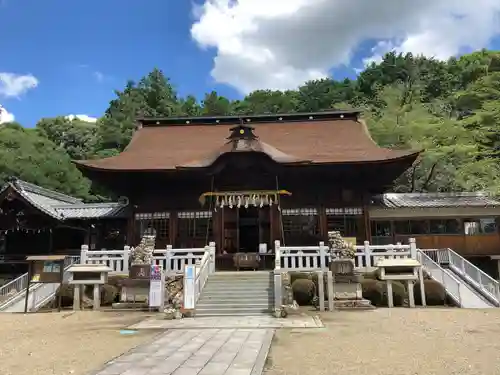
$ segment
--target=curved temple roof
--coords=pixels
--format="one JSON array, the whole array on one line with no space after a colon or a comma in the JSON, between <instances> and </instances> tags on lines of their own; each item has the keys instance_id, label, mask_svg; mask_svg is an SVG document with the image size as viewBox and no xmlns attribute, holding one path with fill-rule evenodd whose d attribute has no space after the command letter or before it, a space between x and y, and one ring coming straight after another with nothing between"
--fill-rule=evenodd
<instances>
[{"instance_id":1,"label":"curved temple roof","mask_svg":"<svg viewBox=\"0 0 500 375\"><path fill-rule=\"evenodd\" d=\"M321 113L286 115L273 115L246 117L184 118L176 119L156 119L142 120L142 125L135 133L128 147L120 155L98 160L74 161L83 168L110 171L139 171L172 170L186 168L203 168L211 165L221 155L230 152L262 152L279 164L316 164L369 163L411 158L410 163L418 156L419 151L409 151L393 150L379 147L371 138L364 122L358 120L358 112L319 112ZM231 130L241 122L252 126L257 140L239 140L237 144L227 140Z\"/></svg>"},{"instance_id":2,"label":"curved temple roof","mask_svg":"<svg viewBox=\"0 0 500 375\"><path fill-rule=\"evenodd\" d=\"M122 217L126 215L125 210L128 205L116 202L96 203L85 203L79 199L20 180L13 178L4 185L0 190L0 195L10 188L22 197L25 201L36 209L53 218L61 221L71 219L88 219L105 218Z\"/></svg>"}]
</instances>

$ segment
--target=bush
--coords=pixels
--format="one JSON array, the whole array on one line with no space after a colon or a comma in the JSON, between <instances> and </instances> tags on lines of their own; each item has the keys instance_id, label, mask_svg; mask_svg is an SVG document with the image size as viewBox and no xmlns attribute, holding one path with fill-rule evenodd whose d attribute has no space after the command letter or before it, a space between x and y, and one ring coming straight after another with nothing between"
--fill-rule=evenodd
<instances>
[{"instance_id":1,"label":"bush","mask_svg":"<svg viewBox=\"0 0 500 375\"><path fill-rule=\"evenodd\" d=\"M118 288L120 290L123 285L123 280L124 280L128 279L128 275L110 275L108 278L108 280L107 284L112 285Z\"/></svg>"},{"instance_id":2,"label":"bush","mask_svg":"<svg viewBox=\"0 0 500 375\"><path fill-rule=\"evenodd\" d=\"M115 302L119 293L119 289L116 286L108 284L100 285L100 302L102 306L108 306ZM85 289L85 294L88 298L93 300L93 285L88 285Z\"/></svg>"},{"instance_id":3,"label":"bush","mask_svg":"<svg viewBox=\"0 0 500 375\"><path fill-rule=\"evenodd\" d=\"M427 305L434 306L444 306L447 300L445 289L441 284L434 280L424 280L424 286L426 298ZM414 290L415 302L418 305L422 305L420 288L420 283L416 283Z\"/></svg>"},{"instance_id":4,"label":"bush","mask_svg":"<svg viewBox=\"0 0 500 375\"><path fill-rule=\"evenodd\" d=\"M301 278L295 280L292 284L292 289L294 298L298 304L302 306L311 304L312 301L316 293L316 289L315 285L313 281L309 279L299 279Z\"/></svg>"},{"instance_id":5,"label":"bush","mask_svg":"<svg viewBox=\"0 0 500 375\"><path fill-rule=\"evenodd\" d=\"M64 284L63 284L56 292L54 301L50 304L51 306L56 307L57 305L59 296L61 296L61 307L69 307L73 306L74 289L74 285Z\"/></svg>"},{"instance_id":6,"label":"bush","mask_svg":"<svg viewBox=\"0 0 500 375\"><path fill-rule=\"evenodd\" d=\"M363 297L371 302L375 306L382 306L383 296L384 292L382 283L376 280L370 279L366 279L362 281L362 293Z\"/></svg>"},{"instance_id":7,"label":"bush","mask_svg":"<svg viewBox=\"0 0 500 375\"><path fill-rule=\"evenodd\" d=\"M363 297L371 302L374 306L381 307L387 307L388 305L387 290L386 283L384 282L372 279L364 279L362 282ZM407 293L405 288L403 284L399 282L393 282L393 298L394 306L403 306Z\"/></svg>"},{"instance_id":8,"label":"bush","mask_svg":"<svg viewBox=\"0 0 500 375\"><path fill-rule=\"evenodd\" d=\"M289 275L290 279L290 283L292 284L297 280L309 279L309 280L313 279L313 275L312 273L298 272L290 272Z\"/></svg>"}]
</instances>

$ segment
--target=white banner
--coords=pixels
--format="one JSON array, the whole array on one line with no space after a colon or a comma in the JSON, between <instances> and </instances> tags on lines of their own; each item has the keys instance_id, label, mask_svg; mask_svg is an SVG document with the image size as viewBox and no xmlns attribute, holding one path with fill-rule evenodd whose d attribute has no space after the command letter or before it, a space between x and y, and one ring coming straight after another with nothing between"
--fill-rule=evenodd
<instances>
[{"instance_id":1,"label":"white banner","mask_svg":"<svg viewBox=\"0 0 500 375\"><path fill-rule=\"evenodd\" d=\"M149 308L164 308L165 283L163 270L161 265L151 265L150 279L149 302Z\"/></svg>"}]
</instances>

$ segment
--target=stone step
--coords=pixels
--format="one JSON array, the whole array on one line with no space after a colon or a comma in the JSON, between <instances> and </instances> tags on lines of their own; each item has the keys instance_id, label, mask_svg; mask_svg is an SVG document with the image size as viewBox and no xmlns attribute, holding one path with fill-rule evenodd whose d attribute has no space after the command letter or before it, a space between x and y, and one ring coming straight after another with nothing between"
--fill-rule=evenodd
<instances>
[{"instance_id":1,"label":"stone step","mask_svg":"<svg viewBox=\"0 0 500 375\"><path fill-rule=\"evenodd\" d=\"M274 281L267 278L255 278L241 279L221 278L217 278L209 277L208 282L227 283L271 283Z\"/></svg>"},{"instance_id":2,"label":"stone step","mask_svg":"<svg viewBox=\"0 0 500 375\"><path fill-rule=\"evenodd\" d=\"M266 303L275 301L273 297L266 296L262 296L249 298L246 296L239 296L234 298L221 296L214 297L210 296L203 296L198 300L197 304L210 303L218 303L222 304L231 303L240 303L244 304L248 302L249 303Z\"/></svg>"},{"instance_id":3,"label":"stone step","mask_svg":"<svg viewBox=\"0 0 500 375\"><path fill-rule=\"evenodd\" d=\"M261 312L213 312L207 311L209 312L202 312L200 313L198 312L194 315L197 317L209 317L228 316L240 316L244 317L249 316L269 316L273 313L271 311Z\"/></svg>"},{"instance_id":4,"label":"stone step","mask_svg":"<svg viewBox=\"0 0 500 375\"><path fill-rule=\"evenodd\" d=\"M251 275L254 276L271 275L274 273L271 271L263 271L259 270L255 271L251 270L245 270L241 271L216 271L216 272L212 274L212 276L219 277L243 277Z\"/></svg>"},{"instance_id":5,"label":"stone step","mask_svg":"<svg viewBox=\"0 0 500 375\"><path fill-rule=\"evenodd\" d=\"M218 288L222 289L226 288L253 289L260 289L264 290L272 287L273 286L268 283L214 283L210 281L209 282L205 284L205 288L203 288L204 291L206 287L207 288Z\"/></svg>"},{"instance_id":6,"label":"stone step","mask_svg":"<svg viewBox=\"0 0 500 375\"><path fill-rule=\"evenodd\" d=\"M258 314L271 313L271 308L267 307L223 307L215 306L217 307L205 308L197 308L195 312L196 316L206 316L209 314L213 316L228 315L233 315L237 314L246 315Z\"/></svg>"},{"instance_id":7,"label":"stone step","mask_svg":"<svg viewBox=\"0 0 500 375\"><path fill-rule=\"evenodd\" d=\"M254 303L251 301L244 303L199 303L195 306L197 311L202 311L207 309L214 310L225 309L223 310L232 309L248 309L252 310L259 309L263 309L264 310L269 309L273 306L270 302L260 303Z\"/></svg>"},{"instance_id":8,"label":"stone step","mask_svg":"<svg viewBox=\"0 0 500 375\"><path fill-rule=\"evenodd\" d=\"M206 286L202 291L202 295L204 293L212 292L217 293L227 293L231 294L244 293L262 293L267 294L272 293L274 292L274 288L268 287L259 288L243 287L210 287Z\"/></svg>"}]
</instances>

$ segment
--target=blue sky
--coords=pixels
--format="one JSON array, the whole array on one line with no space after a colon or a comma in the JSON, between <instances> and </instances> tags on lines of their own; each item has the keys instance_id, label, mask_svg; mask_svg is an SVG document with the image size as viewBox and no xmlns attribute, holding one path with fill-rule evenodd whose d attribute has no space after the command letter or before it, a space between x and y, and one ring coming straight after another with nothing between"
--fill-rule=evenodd
<instances>
[{"instance_id":1,"label":"blue sky","mask_svg":"<svg viewBox=\"0 0 500 375\"><path fill-rule=\"evenodd\" d=\"M215 78L220 78L220 74L210 75L219 46L208 43L208 48L202 48L193 40L190 31L195 19L193 13L193 2L185 0L152 0L144 1L122 0L44 0L0 0L0 71L22 75L31 74L39 81L38 86L17 97L0 97L0 104L15 115L17 121L27 126L33 126L40 118L72 114L84 114L97 117L101 115L114 95L113 90L122 88L128 79L137 79L149 72L154 66L162 69L172 80L180 95L193 94L200 98L207 92L215 90L220 94L234 98L243 95L229 84L218 84ZM361 66L362 59L368 57L377 40L357 44L349 67L342 67L332 71L335 77L353 76L355 67ZM500 48L500 40L492 40L487 46ZM233 86L239 86L236 78L227 78L226 82L234 82Z\"/></svg>"}]
</instances>

